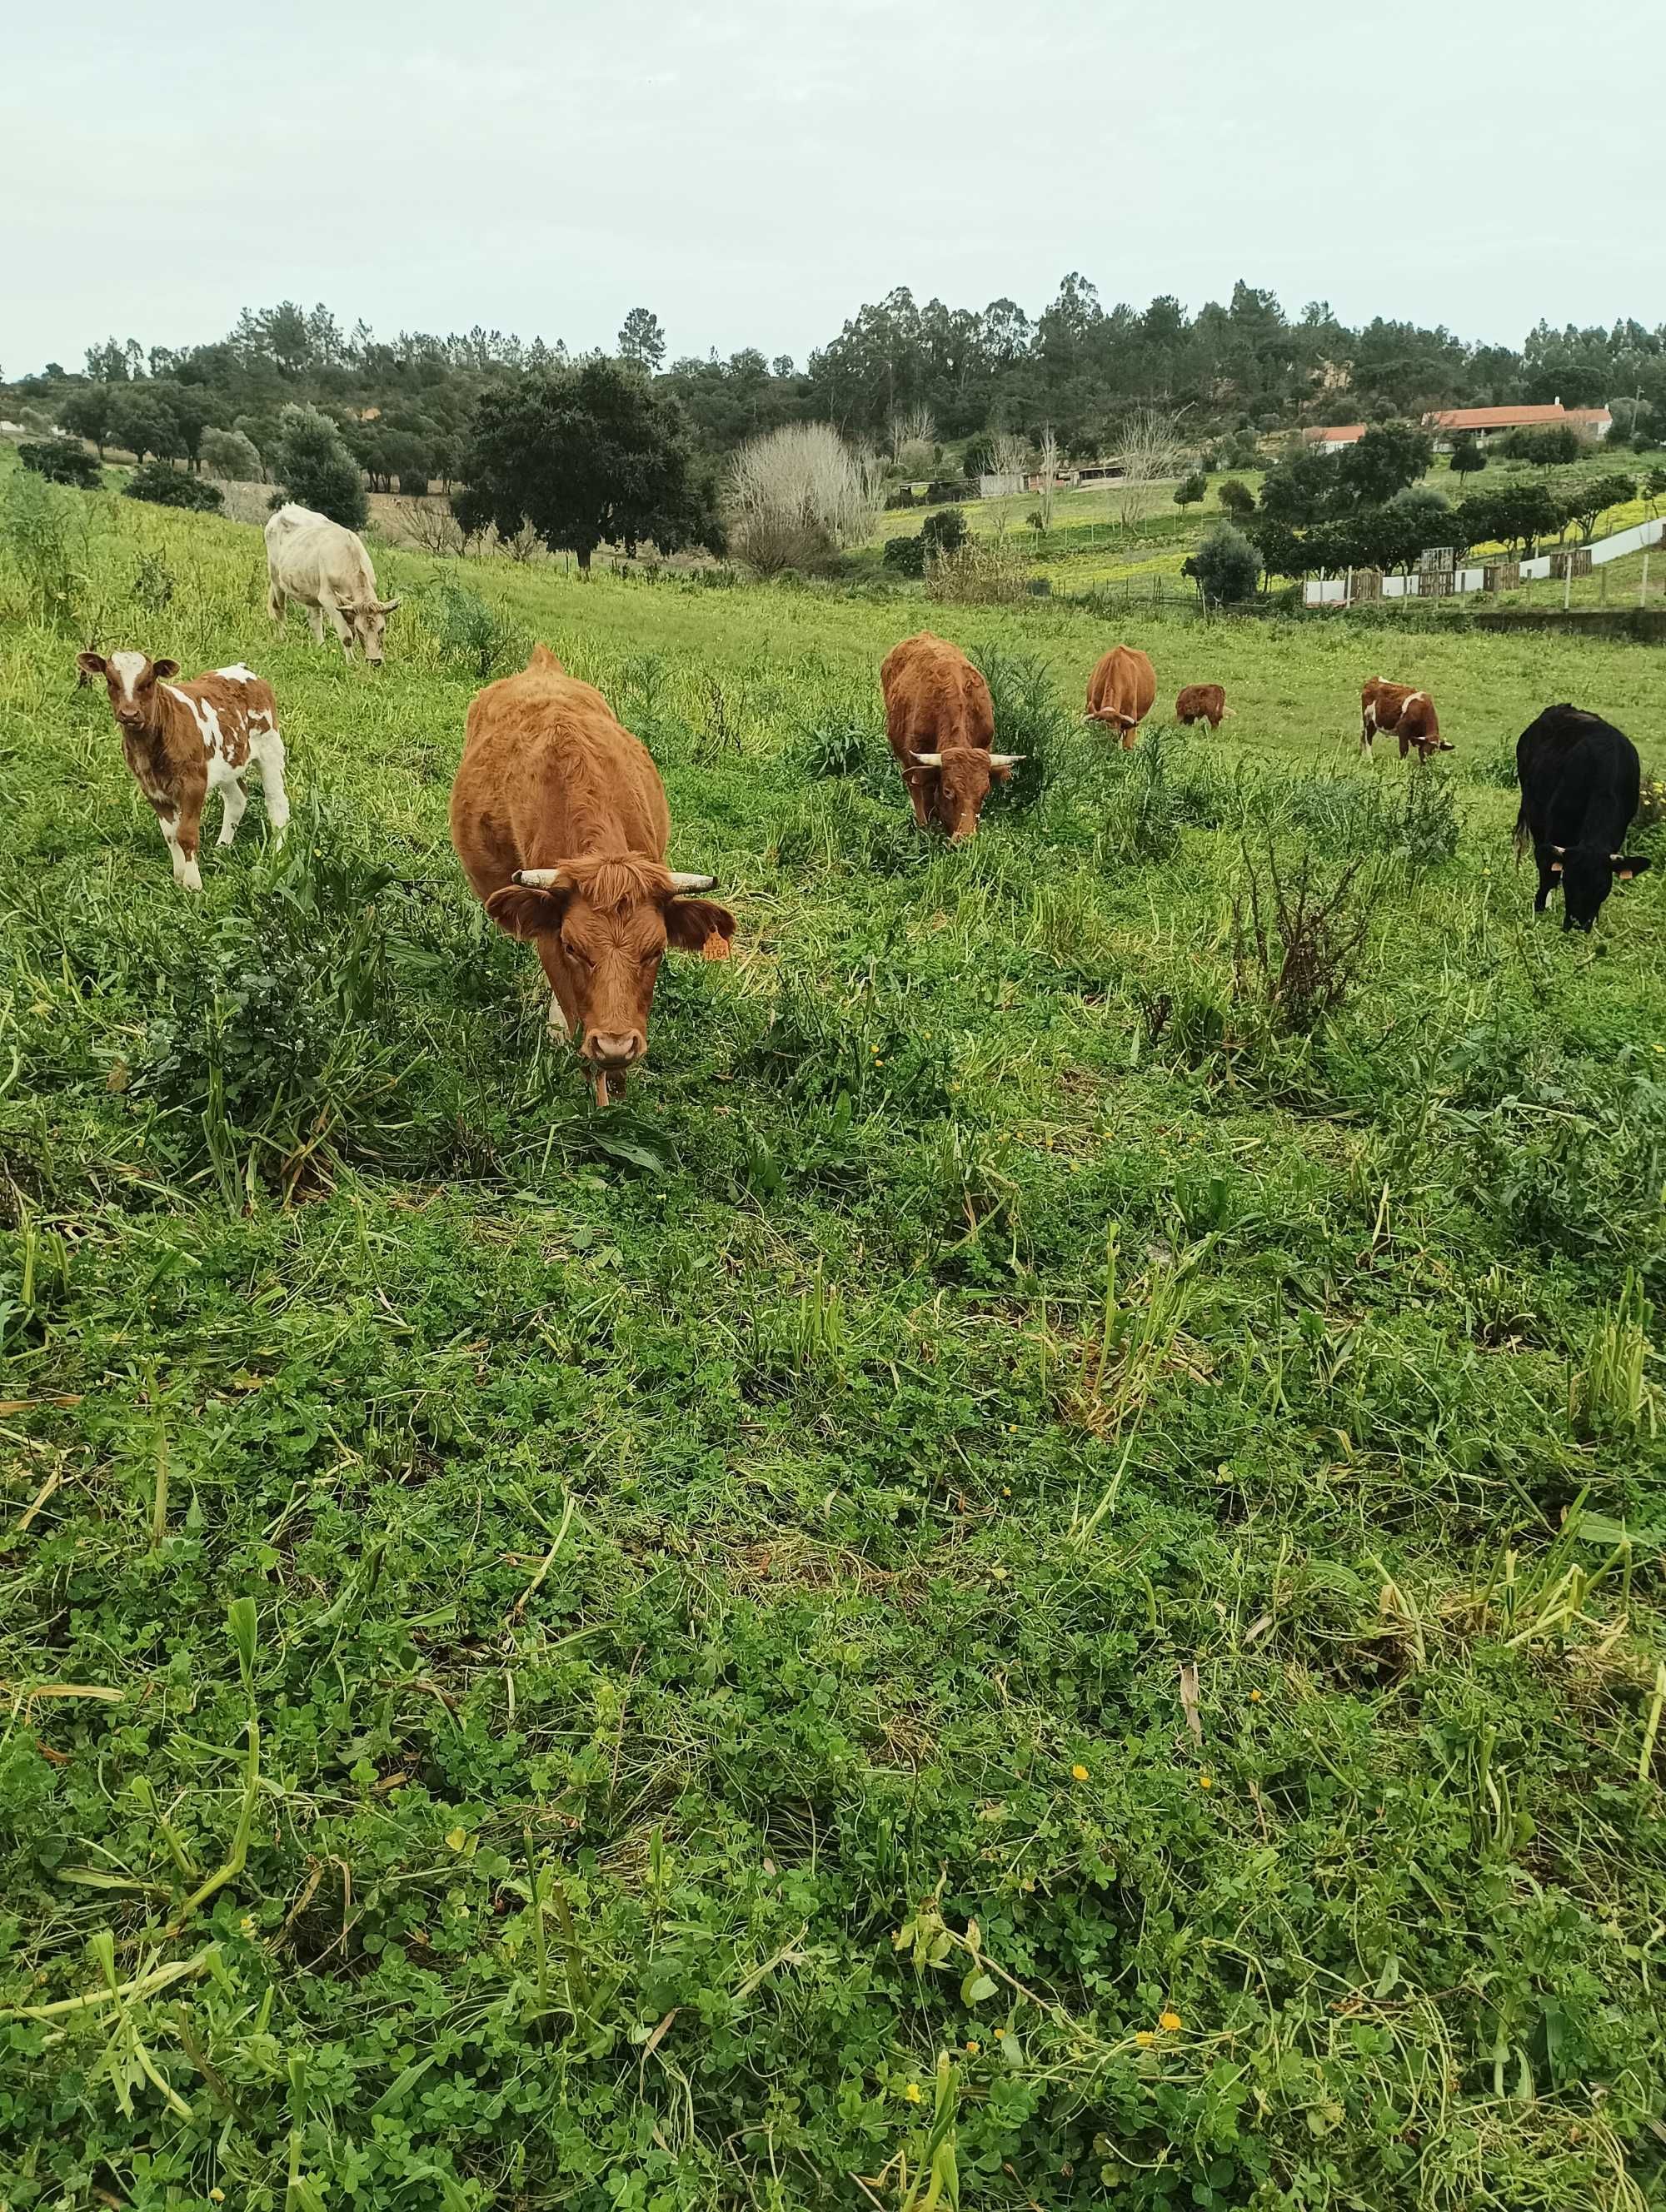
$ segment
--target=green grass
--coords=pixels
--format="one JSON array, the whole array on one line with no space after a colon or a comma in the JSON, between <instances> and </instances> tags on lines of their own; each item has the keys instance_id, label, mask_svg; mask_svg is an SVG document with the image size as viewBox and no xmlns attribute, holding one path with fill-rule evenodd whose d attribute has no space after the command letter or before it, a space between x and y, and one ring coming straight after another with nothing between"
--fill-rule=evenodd
<instances>
[{"instance_id":1,"label":"green grass","mask_svg":"<svg viewBox=\"0 0 1666 2212\"><path fill-rule=\"evenodd\" d=\"M1510 852L1509 746L1541 705L1570 696L1612 714L1659 765L1657 657L1620 643L1247 623L1139 626L1166 704L1183 680L1221 679L1239 712L1214 741L1155 728L1125 757L1073 721L1106 630L1078 608L959 611L813 590L721 590L384 557L404 598L380 674L266 626L254 531L90 499L73 632L40 627L0 569L0 2203L21 2207L860 2207L1083 2206L1639 2212L1664 2186L1659 1941L1666 1905L1658 1306L1666 1287L1666 870L1616 893L1591 939L1534 925ZM671 793L674 866L717 872L740 924L731 963L668 961L629 1105L598 1116L569 1054L547 1046L534 962L483 924L446 839L446 798L478 666L545 636L652 745ZM263 842L260 801L187 903L73 653L88 631L209 666L246 655L277 687L297 818L283 854ZM876 669L886 647L926 621L1000 661L1006 737L1035 761L958 853L916 836L883 748ZM1310 1034L1281 1020L1232 914L1307 851L1325 886L1357 860L1366 929L1353 995ZM1431 684L1459 751L1420 776L1355 751L1358 682L1375 672Z\"/></svg>"}]
</instances>

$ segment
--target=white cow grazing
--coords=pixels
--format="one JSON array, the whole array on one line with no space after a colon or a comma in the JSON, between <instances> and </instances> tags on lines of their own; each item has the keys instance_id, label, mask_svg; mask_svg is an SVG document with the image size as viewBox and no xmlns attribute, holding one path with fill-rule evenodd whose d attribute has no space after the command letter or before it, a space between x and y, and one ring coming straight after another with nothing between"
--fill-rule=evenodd
<instances>
[{"instance_id":1,"label":"white cow grazing","mask_svg":"<svg viewBox=\"0 0 1666 2212\"><path fill-rule=\"evenodd\" d=\"M315 641L323 642L325 616L329 616L349 659L356 641L368 664L382 664L385 618L399 606L398 599L379 600L373 565L358 535L313 510L289 501L272 514L264 529L269 568L269 612L280 625L291 599L304 607Z\"/></svg>"}]
</instances>

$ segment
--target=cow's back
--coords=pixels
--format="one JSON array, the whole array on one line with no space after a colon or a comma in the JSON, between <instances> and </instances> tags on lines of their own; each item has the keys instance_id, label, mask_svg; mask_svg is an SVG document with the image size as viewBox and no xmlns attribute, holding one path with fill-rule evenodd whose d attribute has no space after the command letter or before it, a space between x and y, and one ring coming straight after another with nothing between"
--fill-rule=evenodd
<instances>
[{"instance_id":1,"label":"cow's back","mask_svg":"<svg viewBox=\"0 0 1666 2212\"><path fill-rule=\"evenodd\" d=\"M599 691L569 677L548 647L538 645L526 670L484 687L471 702L450 810L453 842L475 888L483 900L523 867L547 867L587 854L643 854L663 860L669 834L669 811L659 773L644 745L618 724Z\"/></svg>"},{"instance_id":2,"label":"cow's back","mask_svg":"<svg viewBox=\"0 0 1666 2212\"><path fill-rule=\"evenodd\" d=\"M931 751L968 747L990 750L994 734L993 704L985 678L958 646L924 631L895 647L881 665L881 679L890 743L900 758L909 750Z\"/></svg>"},{"instance_id":3,"label":"cow's back","mask_svg":"<svg viewBox=\"0 0 1666 2212\"><path fill-rule=\"evenodd\" d=\"M1103 655L1094 669L1089 685L1088 712L1095 715L1108 713L1139 722L1149 713L1155 699L1156 685L1153 664L1144 651L1119 644Z\"/></svg>"},{"instance_id":4,"label":"cow's back","mask_svg":"<svg viewBox=\"0 0 1666 2212\"><path fill-rule=\"evenodd\" d=\"M265 529L270 568L278 581L297 598L316 601L325 589L334 599L350 603L375 599L377 589L373 564L360 537L325 516L289 503L274 514Z\"/></svg>"},{"instance_id":5,"label":"cow's back","mask_svg":"<svg viewBox=\"0 0 1666 2212\"><path fill-rule=\"evenodd\" d=\"M1635 747L1625 733L1600 717L1565 702L1544 710L1519 738L1517 750L1517 779L1523 794L1517 831L1530 830L1535 840L1575 846L1589 841L1618 851L1638 809L1641 781L1640 761Z\"/></svg>"}]
</instances>

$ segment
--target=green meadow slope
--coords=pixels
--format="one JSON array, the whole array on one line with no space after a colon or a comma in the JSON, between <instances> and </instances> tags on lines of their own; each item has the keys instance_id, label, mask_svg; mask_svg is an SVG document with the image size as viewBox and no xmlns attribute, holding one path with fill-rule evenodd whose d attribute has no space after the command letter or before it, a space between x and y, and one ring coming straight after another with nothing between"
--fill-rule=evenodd
<instances>
[{"instance_id":1,"label":"green meadow slope","mask_svg":"<svg viewBox=\"0 0 1666 2212\"><path fill-rule=\"evenodd\" d=\"M1155 727L1125 757L1074 720L1105 631L1068 606L997 611L383 557L404 599L380 673L267 624L257 532L94 497L63 629L31 617L21 574L0 581L0 2204L264 2208L1099 2206L1639 2212L1666 2187L1659 1948L1666 1910L1657 1298L1666 1288L1666 873L1617 891L1592 939L1534 922L1510 849L1513 738L1541 705L1567 696L1608 713L1665 763L1658 656L1616 642L1260 623L1144 624L1164 708L1182 681L1222 680L1238 711L1215 740ZM544 1029L533 958L485 926L447 844L445 805L469 696L538 636L603 689L666 775L677 867L716 872L739 923L733 962L666 961L646 1071L605 1116ZM258 801L188 902L73 653L88 631L204 667L246 657L277 687L295 830L275 852ZM890 643L927 623L987 656L1018 778L954 854L915 835L882 742L876 667ZM1429 684L1459 750L1422 774L1356 753L1358 683L1378 672ZM1273 910L1306 868L1329 914L1295 975Z\"/></svg>"}]
</instances>

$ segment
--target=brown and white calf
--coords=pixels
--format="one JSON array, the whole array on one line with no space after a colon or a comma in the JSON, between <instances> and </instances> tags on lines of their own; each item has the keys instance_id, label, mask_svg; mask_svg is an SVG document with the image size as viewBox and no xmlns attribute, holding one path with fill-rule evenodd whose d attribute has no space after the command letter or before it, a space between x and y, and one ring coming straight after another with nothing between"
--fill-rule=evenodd
<instances>
[{"instance_id":1,"label":"brown and white calf","mask_svg":"<svg viewBox=\"0 0 1666 2212\"><path fill-rule=\"evenodd\" d=\"M269 823L280 839L290 815L283 775L285 757L271 687L240 664L175 684L179 665L170 659L153 662L144 653L125 649L106 655L83 651L77 664L85 675L103 675L128 766L155 814L170 853L175 882L190 891L202 890L198 854L203 808L210 792L222 793L221 847L232 844L246 805L245 781L251 762L259 768Z\"/></svg>"},{"instance_id":2,"label":"brown and white calf","mask_svg":"<svg viewBox=\"0 0 1666 2212\"><path fill-rule=\"evenodd\" d=\"M1361 690L1361 752L1370 753L1377 731L1397 736L1402 759L1414 747L1423 763L1433 752L1456 750L1441 734L1436 708L1429 692L1379 678L1366 680Z\"/></svg>"}]
</instances>

